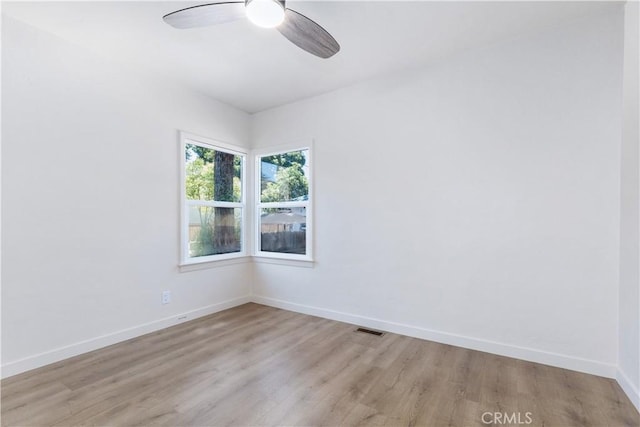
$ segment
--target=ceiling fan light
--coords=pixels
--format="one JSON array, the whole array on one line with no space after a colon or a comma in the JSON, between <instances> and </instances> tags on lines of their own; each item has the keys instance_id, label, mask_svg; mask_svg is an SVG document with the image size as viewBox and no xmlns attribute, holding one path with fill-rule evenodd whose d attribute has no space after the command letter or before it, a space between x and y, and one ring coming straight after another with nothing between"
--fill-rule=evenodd
<instances>
[{"instance_id":1,"label":"ceiling fan light","mask_svg":"<svg viewBox=\"0 0 640 427\"><path fill-rule=\"evenodd\" d=\"M284 21L285 15L285 11L283 6L278 0L248 0L245 7L247 16L250 21L256 25L265 28L273 28L278 26Z\"/></svg>"}]
</instances>

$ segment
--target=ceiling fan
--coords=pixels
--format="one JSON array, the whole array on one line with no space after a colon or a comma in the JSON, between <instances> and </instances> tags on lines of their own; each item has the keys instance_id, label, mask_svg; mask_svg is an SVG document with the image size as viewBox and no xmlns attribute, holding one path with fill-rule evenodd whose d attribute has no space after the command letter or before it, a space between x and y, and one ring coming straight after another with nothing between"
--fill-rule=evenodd
<instances>
[{"instance_id":1,"label":"ceiling fan","mask_svg":"<svg viewBox=\"0 0 640 427\"><path fill-rule=\"evenodd\" d=\"M275 28L290 41L302 49L321 58L328 58L336 54L340 49L340 45L324 28L305 16L285 6L285 0L246 0L242 1L225 1L195 6L175 11L164 16L164 21L175 28L184 29L220 24L246 18L256 25L265 28Z\"/></svg>"}]
</instances>

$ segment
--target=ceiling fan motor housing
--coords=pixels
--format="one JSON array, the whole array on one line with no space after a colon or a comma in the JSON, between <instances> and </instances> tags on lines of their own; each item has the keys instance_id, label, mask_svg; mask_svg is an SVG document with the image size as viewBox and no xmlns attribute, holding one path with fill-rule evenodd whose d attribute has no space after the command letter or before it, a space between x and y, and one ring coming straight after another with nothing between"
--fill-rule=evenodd
<instances>
[{"instance_id":1,"label":"ceiling fan motor housing","mask_svg":"<svg viewBox=\"0 0 640 427\"><path fill-rule=\"evenodd\" d=\"M260 27L267 28L275 28L284 22L285 18L285 9L283 1L275 0L246 0L244 5L247 17L251 22Z\"/></svg>"},{"instance_id":2,"label":"ceiling fan motor housing","mask_svg":"<svg viewBox=\"0 0 640 427\"><path fill-rule=\"evenodd\" d=\"M281 4L283 9L287 8L286 7L285 2L285 0L270 0ZM245 7L250 3L255 0L245 0Z\"/></svg>"}]
</instances>

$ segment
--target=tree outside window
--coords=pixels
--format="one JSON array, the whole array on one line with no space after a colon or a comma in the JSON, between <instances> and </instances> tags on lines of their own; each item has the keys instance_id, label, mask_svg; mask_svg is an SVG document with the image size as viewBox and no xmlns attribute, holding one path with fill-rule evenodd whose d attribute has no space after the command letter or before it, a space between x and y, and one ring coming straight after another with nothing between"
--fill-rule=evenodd
<instances>
[{"instance_id":1,"label":"tree outside window","mask_svg":"<svg viewBox=\"0 0 640 427\"><path fill-rule=\"evenodd\" d=\"M195 258L243 252L242 235L242 228L244 208L242 183L244 162L244 155L235 153L217 147L191 141L184 144L185 166L184 188L186 203L188 235L187 252L183 258Z\"/></svg>"}]
</instances>

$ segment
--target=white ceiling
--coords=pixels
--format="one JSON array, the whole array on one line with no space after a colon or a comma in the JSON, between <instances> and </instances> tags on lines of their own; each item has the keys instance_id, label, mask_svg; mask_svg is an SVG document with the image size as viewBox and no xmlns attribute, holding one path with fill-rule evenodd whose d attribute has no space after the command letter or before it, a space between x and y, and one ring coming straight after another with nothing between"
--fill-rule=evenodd
<instances>
[{"instance_id":1,"label":"white ceiling","mask_svg":"<svg viewBox=\"0 0 640 427\"><path fill-rule=\"evenodd\" d=\"M332 34L341 45L341 51L331 59L319 59L299 49L276 31L257 28L245 20L212 27L186 30L177 30L165 24L161 16L175 10L203 2L2 2L2 13L119 61L137 65L152 73L178 81L221 101L251 113L316 95L397 70L422 66L430 61L463 50L483 45L542 27L556 25L586 15L605 12L610 8L617 7L615 2L481 2L327 1L323 2L289 1L287 6L315 20Z\"/></svg>"}]
</instances>

